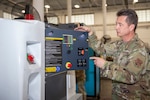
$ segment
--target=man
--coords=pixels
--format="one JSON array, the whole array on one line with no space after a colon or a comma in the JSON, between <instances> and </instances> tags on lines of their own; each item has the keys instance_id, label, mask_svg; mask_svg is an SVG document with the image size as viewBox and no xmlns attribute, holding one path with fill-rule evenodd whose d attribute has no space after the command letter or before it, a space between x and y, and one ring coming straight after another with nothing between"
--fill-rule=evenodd
<instances>
[{"instance_id":1,"label":"man","mask_svg":"<svg viewBox=\"0 0 150 100\"><path fill-rule=\"evenodd\" d=\"M138 21L138 17L135 11L131 9L123 9L117 12L116 27L117 36L120 37L120 40L109 42L105 44L100 40L98 40L94 32L89 28L85 26L79 27L74 30L76 30L89 32L89 46L98 54L104 55L103 56L103 58L97 57L91 57L89 58L94 60L94 64L98 67L101 68L101 75L108 78L112 80L113 85L112 94L112 99L115 100L150 100L150 71L147 69L150 69L148 65L148 58L149 56L146 50L145 44L139 39L137 34L135 33L137 26ZM108 61L104 59L108 56L112 57L114 61ZM102 37L105 38L106 36Z\"/></svg>"}]
</instances>

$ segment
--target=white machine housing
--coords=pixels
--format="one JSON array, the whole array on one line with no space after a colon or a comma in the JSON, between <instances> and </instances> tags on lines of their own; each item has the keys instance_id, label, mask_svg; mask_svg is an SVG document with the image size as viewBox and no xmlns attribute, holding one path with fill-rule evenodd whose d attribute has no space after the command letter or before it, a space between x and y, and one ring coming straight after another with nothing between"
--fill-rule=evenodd
<instances>
[{"instance_id":1,"label":"white machine housing","mask_svg":"<svg viewBox=\"0 0 150 100\"><path fill-rule=\"evenodd\" d=\"M45 45L45 24L42 22L35 20L18 20L0 19L0 41L1 45L0 54L0 100L45 100L45 70L45 55L44 51ZM32 55L34 63L30 63L27 59L28 54Z\"/></svg>"}]
</instances>

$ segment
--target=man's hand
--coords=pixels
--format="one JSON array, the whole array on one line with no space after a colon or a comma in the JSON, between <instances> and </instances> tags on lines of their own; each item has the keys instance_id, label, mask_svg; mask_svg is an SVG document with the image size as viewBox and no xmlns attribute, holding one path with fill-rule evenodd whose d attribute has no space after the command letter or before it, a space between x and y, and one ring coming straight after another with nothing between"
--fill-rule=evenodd
<instances>
[{"instance_id":1,"label":"man's hand","mask_svg":"<svg viewBox=\"0 0 150 100\"><path fill-rule=\"evenodd\" d=\"M93 31L91 30L92 29L86 26L78 26L78 27L73 30L79 31L88 32L89 34L89 36L93 34Z\"/></svg>"},{"instance_id":2,"label":"man's hand","mask_svg":"<svg viewBox=\"0 0 150 100\"><path fill-rule=\"evenodd\" d=\"M98 67L102 69L105 69L103 67L105 63L105 60L103 58L97 57L90 57L90 59L94 60L94 64Z\"/></svg>"}]
</instances>

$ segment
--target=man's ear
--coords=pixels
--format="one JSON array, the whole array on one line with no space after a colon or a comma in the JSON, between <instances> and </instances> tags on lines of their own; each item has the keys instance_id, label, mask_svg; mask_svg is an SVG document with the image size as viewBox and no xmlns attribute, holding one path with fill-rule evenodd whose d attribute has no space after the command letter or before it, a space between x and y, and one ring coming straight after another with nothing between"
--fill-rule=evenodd
<instances>
[{"instance_id":1,"label":"man's ear","mask_svg":"<svg viewBox=\"0 0 150 100\"><path fill-rule=\"evenodd\" d=\"M131 24L129 28L131 30L129 31L134 31L135 25L133 24Z\"/></svg>"}]
</instances>

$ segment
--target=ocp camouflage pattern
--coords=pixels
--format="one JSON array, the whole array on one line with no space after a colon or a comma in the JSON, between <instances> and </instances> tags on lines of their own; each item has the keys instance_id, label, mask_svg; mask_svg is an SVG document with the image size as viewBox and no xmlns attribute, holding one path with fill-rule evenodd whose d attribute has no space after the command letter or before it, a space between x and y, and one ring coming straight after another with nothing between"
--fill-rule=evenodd
<instances>
[{"instance_id":1,"label":"ocp camouflage pattern","mask_svg":"<svg viewBox=\"0 0 150 100\"><path fill-rule=\"evenodd\" d=\"M99 41L94 33L93 35L89 36L89 45L98 55L102 55L104 58L108 57L112 57L113 59L113 61L106 61L105 65L103 70L101 70L101 77L106 77L110 79L112 79L112 83L113 87L112 91L113 95L116 95L123 100L150 100L150 66L148 65L149 59L149 55L148 53L150 49L148 51L147 49L144 42L138 38L138 37L137 33L134 38L130 41L125 43L121 39L115 40L117 41L112 41L105 44L100 40ZM115 100L121 100L116 98L112 98Z\"/></svg>"}]
</instances>

